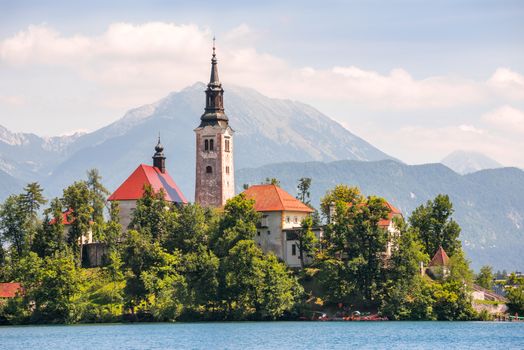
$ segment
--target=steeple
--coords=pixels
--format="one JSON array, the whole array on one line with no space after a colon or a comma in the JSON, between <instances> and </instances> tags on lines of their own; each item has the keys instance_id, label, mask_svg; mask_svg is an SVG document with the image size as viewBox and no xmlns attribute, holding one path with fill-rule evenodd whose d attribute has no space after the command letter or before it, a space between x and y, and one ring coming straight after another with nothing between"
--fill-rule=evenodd
<instances>
[{"instance_id":1,"label":"steeple","mask_svg":"<svg viewBox=\"0 0 524 350\"><path fill-rule=\"evenodd\" d=\"M207 125L219 125L224 128L228 126L228 117L224 114L223 95L224 91L219 80L215 43L215 38L213 38L213 43L211 63L211 69L210 80L205 91L206 95L206 105L204 114L201 117L201 122L200 127L203 127Z\"/></svg>"},{"instance_id":2,"label":"steeple","mask_svg":"<svg viewBox=\"0 0 524 350\"><path fill-rule=\"evenodd\" d=\"M165 173L165 160L166 158L163 153L164 148L163 147L160 140L160 134L158 137L158 142L156 146L155 147L155 153L153 157L153 165L154 167L159 169L161 173Z\"/></svg>"}]
</instances>

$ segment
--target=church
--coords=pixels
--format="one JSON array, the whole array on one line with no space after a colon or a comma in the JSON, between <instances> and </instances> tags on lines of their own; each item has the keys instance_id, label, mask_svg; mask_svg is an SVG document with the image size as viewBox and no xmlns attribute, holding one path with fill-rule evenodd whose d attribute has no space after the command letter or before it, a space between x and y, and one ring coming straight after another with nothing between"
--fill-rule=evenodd
<instances>
[{"instance_id":1,"label":"church","mask_svg":"<svg viewBox=\"0 0 524 350\"><path fill-rule=\"evenodd\" d=\"M195 203L205 207L219 208L224 206L227 200L235 196L234 161L234 131L229 124L229 120L224 109L224 92L219 77L215 46L213 43L210 79L205 92L205 107L198 126L194 129L196 145L195 184ZM245 191L246 197L255 200L255 209L263 215L257 226L258 230L254 241L266 252L271 252L291 266L300 266L296 239L293 235L300 226L304 217L311 214L313 210L276 185L255 185ZM177 205L186 205L188 201L166 169L166 157L159 137L152 160L152 165L140 164L135 170L109 197L108 201L118 201L120 208L120 222L124 231L128 228L137 202L143 195L145 186L151 186L155 192L163 191L166 200Z\"/></svg>"}]
</instances>

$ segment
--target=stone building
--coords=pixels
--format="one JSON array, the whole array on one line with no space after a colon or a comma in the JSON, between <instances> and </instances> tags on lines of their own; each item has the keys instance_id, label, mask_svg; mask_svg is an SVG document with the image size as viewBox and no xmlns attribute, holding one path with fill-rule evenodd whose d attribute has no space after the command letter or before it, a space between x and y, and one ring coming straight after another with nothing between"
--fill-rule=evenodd
<instances>
[{"instance_id":1,"label":"stone building","mask_svg":"<svg viewBox=\"0 0 524 350\"><path fill-rule=\"evenodd\" d=\"M301 224L304 218L311 214L314 210L309 207L276 185L270 184L250 186L244 193L248 199L253 199L255 202L255 209L263 215L257 226L257 233L254 239L264 252L272 252L289 266L294 267L300 267L300 259L297 239L297 231L301 229ZM320 238L321 230L314 230L318 240ZM305 257L306 262L309 259Z\"/></svg>"},{"instance_id":2,"label":"stone building","mask_svg":"<svg viewBox=\"0 0 524 350\"><path fill-rule=\"evenodd\" d=\"M233 152L234 148L233 141L233 129L229 126L228 119L224 111L223 96L224 91L219 80L217 62L214 44L211 62L211 72L210 81L205 92L206 96L206 105L204 114L200 118L200 125L195 129L196 139L196 171L195 194L195 202L205 207L222 207L227 200L234 196L234 171Z\"/></svg>"},{"instance_id":3,"label":"stone building","mask_svg":"<svg viewBox=\"0 0 524 350\"><path fill-rule=\"evenodd\" d=\"M120 223L125 231L126 231L132 219L132 215L133 211L136 207L136 201L143 196L145 185L151 186L155 193L163 190L166 200L173 203L180 204L186 204L187 200L177 185L167 171L165 165L166 158L163 153L164 148L158 139L158 143L155 148L155 153L153 157L153 166L144 164L140 164L132 174L126 179L108 199L110 201L118 201L120 209Z\"/></svg>"}]
</instances>

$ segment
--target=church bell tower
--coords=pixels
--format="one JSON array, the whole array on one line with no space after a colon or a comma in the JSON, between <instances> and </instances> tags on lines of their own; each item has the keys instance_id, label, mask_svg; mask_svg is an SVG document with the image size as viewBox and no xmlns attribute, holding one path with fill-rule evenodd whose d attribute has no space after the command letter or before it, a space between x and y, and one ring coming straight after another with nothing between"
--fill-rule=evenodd
<instances>
[{"instance_id":1,"label":"church bell tower","mask_svg":"<svg viewBox=\"0 0 524 350\"><path fill-rule=\"evenodd\" d=\"M205 207L219 207L224 205L228 199L234 196L233 137L234 130L229 126L228 119L224 111L223 98L224 91L218 77L218 71L214 39L213 40L213 50L211 62L211 76L205 92L206 96L206 105L204 113L200 119L200 125L194 130L196 134L196 169L195 202Z\"/></svg>"}]
</instances>

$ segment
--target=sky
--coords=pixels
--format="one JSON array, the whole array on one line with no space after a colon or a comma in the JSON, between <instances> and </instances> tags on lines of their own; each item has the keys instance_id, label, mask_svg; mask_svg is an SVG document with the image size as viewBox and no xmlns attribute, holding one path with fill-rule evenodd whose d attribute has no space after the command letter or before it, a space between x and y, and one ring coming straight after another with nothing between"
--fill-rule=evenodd
<instances>
[{"instance_id":1,"label":"sky","mask_svg":"<svg viewBox=\"0 0 524 350\"><path fill-rule=\"evenodd\" d=\"M14 132L32 132L42 136L64 135L80 131L93 131L122 117L129 109L154 102L197 81L207 81L212 37L216 36L221 79L227 94L227 84L251 87L270 97L297 100L311 105L385 152L410 164L437 162L455 150L478 151L507 166L524 166L524 1L496 0L450 0L428 1L403 0L321 1L132 1L12 1L0 0L0 125Z\"/></svg>"}]
</instances>

